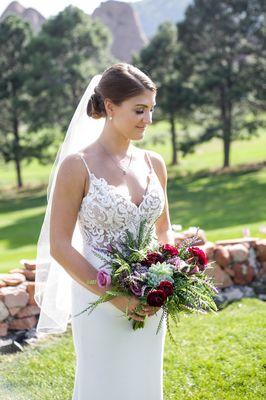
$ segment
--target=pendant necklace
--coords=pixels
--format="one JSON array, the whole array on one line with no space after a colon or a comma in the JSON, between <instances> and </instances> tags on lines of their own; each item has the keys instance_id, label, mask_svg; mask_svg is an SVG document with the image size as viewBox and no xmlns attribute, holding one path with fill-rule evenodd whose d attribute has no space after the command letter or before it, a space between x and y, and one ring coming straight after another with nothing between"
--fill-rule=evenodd
<instances>
[{"instance_id":1,"label":"pendant necklace","mask_svg":"<svg viewBox=\"0 0 266 400\"><path fill-rule=\"evenodd\" d=\"M132 151L131 153L130 160L128 165L127 168L121 167L117 162L105 148L99 141L98 142L104 150L106 153L112 160L117 167L121 170L122 170L124 176L125 175L126 175L128 170L131 163L132 157Z\"/></svg>"}]
</instances>

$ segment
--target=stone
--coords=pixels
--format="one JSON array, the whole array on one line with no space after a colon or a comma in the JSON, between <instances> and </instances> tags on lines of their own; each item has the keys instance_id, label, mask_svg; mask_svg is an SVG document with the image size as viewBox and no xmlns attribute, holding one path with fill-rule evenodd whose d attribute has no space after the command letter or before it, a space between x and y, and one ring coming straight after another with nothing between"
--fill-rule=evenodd
<instances>
[{"instance_id":1,"label":"stone","mask_svg":"<svg viewBox=\"0 0 266 400\"><path fill-rule=\"evenodd\" d=\"M204 251L206 255L208 260L214 260L214 252L215 246L213 242L207 241L205 241L207 242L203 244L205 245L199 246L203 251Z\"/></svg>"},{"instance_id":2,"label":"stone","mask_svg":"<svg viewBox=\"0 0 266 400\"><path fill-rule=\"evenodd\" d=\"M230 287L225 290L224 293L223 293L227 300L231 302L232 301L237 300L241 300L239 299L243 298L243 294L241 290L238 288L234 287Z\"/></svg>"},{"instance_id":3,"label":"stone","mask_svg":"<svg viewBox=\"0 0 266 400\"><path fill-rule=\"evenodd\" d=\"M7 335L8 329L8 324L3 322L0 322L0 337L3 337Z\"/></svg>"},{"instance_id":4,"label":"stone","mask_svg":"<svg viewBox=\"0 0 266 400\"><path fill-rule=\"evenodd\" d=\"M26 306L27 303L29 298L29 295L26 290L25 286L8 286L0 289L0 300L3 300L5 304L8 308L17 307L22 307Z\"/></svg>"},{"instance_id":5,"label":"stone","mask_svg":"<svg viewBox=\"0 0 266 400\"><path fill-rule=\"evenodd\" d=\"M30 24L32 28L35 33L38 33L41 29L42 24L46 21L45 17L41 14L35 9L31 7L26 8L16 1L12 1L6 8L2 14L0 18L1 21L5 19L8 15L17 15L17 16Z\"/></svg>"},{"instance_id":6,"label":"stone","mask_svg":"<svg viewBox=\"0 0 266 400\"><path fill-rule=\"evenodd\" d=\"M37 304L34 298L35 290L35 282L27 282L27 292L29 293L29 297L28 304L31 305L37 305Z\"/></svg>"},{"instance_id":7,"label":"stone","mask_svg":"<svg viewBox=\"0 0 266 400\"><path fill-rule=\"evenodd\" d=\"M37 320L35 316L29 316L31 317L21 318L14 318L9 324L9 329L14 330L19 330L30 329L37 325Z\"/></svg>"},{"instance_id":8,"label":"stone","mask_svg":"<svg viewBox=\"0 0 266 400\"><path fill-rule=\"evenodd\" d=\"M235 275L235 274L234 270L230 267L226 267L224 268L223 268L226 273L231 277L234 277Z\"/></svg>"},{"instance_id":9,"label":"stone","mask_svg":"<svg viewBox=\"0 0 266 400\"><path fill-rule=\"evenodd\" d=\"M28 281L35 281L35 279L36 271L34 270L29 270L25 269L23 272L24 275Z\"/></svg>"},{"instance_id":10,"label":"stone","mask_svg":"<svg viewBox=\"0 0 266 400\"><path fill-rule=\"evenodd\" d=\"M260 278L266 277L266 263L265 261L261 263L257 273L257 277Z\"/></svg>"},{"instance_id":11,"label":"stone","mask_svg":"<svg viewBox=\"0 0 266 400\"><path fill-rule=\"evenodd\" d=\"M255 246L257 253L257 257L261 262L266 261L266 239L261 239L256 242L256 246Z\"/></svg>"},{"instance_id":12,"label":"stone","mask_svg":"<svg viewBox=\"0 0 266 400\"><path fill-rule=\"evenodd\" d=\"M227 248L222 246L217 246L214 250L214 259L220 266L225 267L229 265L230 263L230 254Z\"/></svg>"},{"instance_id":13,"label":"stone","mask_svg":"<svg viewBox=\"0 0 266 400\"><path fill-rule=\"evenodd\" d=\"M5 282L7 286L16 286L25 281L26 279L24 275L20 273L14 273L10 274L1 274L0 279Z\"/></svg>"},{"instance_id":14,"label":"stone","mask_svg":"<svg viewBox=\"0 0 266 400\"><path fill-rule=\"evenodd\" d=\"M16 268L14 269L13 269L9 271L11 273L9 274L19 273L23 273L24 269Z\"/></svg>"},{"instance_id":15,"label":"stone","mask_svg":"<svg viewBox=\"0 0 266 400\"><path fill-rule=\"evenodd\" d=\"M137 53L149 42L142 28L138 15L134 10L131 5L121 1L106 1L100 3L99 7L94 10L92 14L92 19L99 19L102 23L108 27L112 35L111 52L114 57L122 61L130 62L133 53Z\"/></svg>"},{"instance_id":16,"label":"stone","mask_svg":"<svg viewBox=\"0 0 266 400\"><path fill-rule=\"evenodd\" d=\"M9 312L6 306L3 302L4 301L0 301L0 322L4 321L8 316L9 314Z\"/></svg>"},{"instance_id":17,"label":"stone","mask_svg":"<svg viewBox=\"0 0 266 400\"><path fill-rule=\"evenodd\" d=\"M216 242L214 242L218 245L224 245L222 246L241 244L247 245L248 244L250 246L254 246L259 239L257 238L247 237L249 238L243 238L227 240L220 240Z\"/></svg>"},{"instance_id":18,"label":"stone","mask_svg":"<svg viewBox=\"0 0 266 400\"><path fill-rule=\"evenodd\" d=\"M217 264L213 267L215 268L208 269L208 267L205 271L205 273L209 276L213 278L214 282L213 282L216 287L219 288L225 288L230 286L233 285L233 282L229 275Z\"/></svg>"},{"instance_id":19,"label":"stone","mask_svg":"<svg viewBox=\"0 0 266 400\"><path fill-rule=\"evenodd\" d=\"M36 264L32 262L33 263L28 262L25 262L24 265L26 269L31 271L36 270Z\"/></svg>"},{"instance_id":20,"label":"stone","mask_svg":"<svg viewBox=\"0 0 266 400\"><path fill-rule=\"evenodd\" d=\"M249 255L249 251L247 247L243 244L236 244L231 246L230 247L230 253L232 261L237 263L241 263L247 260Z\"/></svg>"},{"instance_id":21,"label":"stone","mask_svg":"<svg viewBox=\"0 0 266 400\"><path fill-rule=\"evenodd\" d=\"M238 263L234 265L233 264L232 268L235 274L233 278L235 284L242 285L244 285L250 283L254 278L254 269L250 266L246 264L242 263Z\"/></svg>"},{"instance_id":22,"label":"stone","mask_svg":"<svg viewBox=\"0 0 266 400\"><path fill-rule=\"evenodd\" d=\"M11 307L10 309L9 307L9 312L11 316L14 316L20 311L21 307Z\"/></svg>"},{"instance_id":23,"label":"stone","mask_svg":"<svg viewBox=\"0 0 266 400\"><path fill-rule=\"evenodd\" d=\"M40 313L40 308L36 305L27 305L27 306L21 309L20 310L16 316L18 318L31 317L29 316L39 315Z\"/></svg>"},{"instance_id":24,"label":"stone","mask_svg":"<svg viewBox=\"0 0 266 400\"><path fill-rule=\"evenodd\" d=\"M241 289L243 293L244 297L256 297L256 296L255 292L253 288L249 286L243 286Z\"/></svg>"}]
</instances>

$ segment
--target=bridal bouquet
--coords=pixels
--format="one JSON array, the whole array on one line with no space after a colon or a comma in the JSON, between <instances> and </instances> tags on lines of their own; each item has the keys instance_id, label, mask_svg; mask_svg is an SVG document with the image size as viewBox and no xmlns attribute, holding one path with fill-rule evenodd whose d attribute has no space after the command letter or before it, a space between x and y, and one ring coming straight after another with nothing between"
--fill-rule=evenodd
<instances>
[{"instance_id":1,"label":"bridal bouquet","mask_svg":"<svg viewBox=\"0 0 266 400\"><path fill-rule=\"evenodd\" d=\"M119 249L112 244L108 244L104 249L94 249L94 253L105 262L98 271L97 279L87 282L91 284L97 284L101 288L106 287L106 292L79 314L86 311L90 314L99 304L108 301L117 296L130 296L134 295L140 299L139 307L135 308L135 312L141 311L143 304L162 308L162 313L156 333L160 330L164 318L166 318L167 328L171 340L175 342L169 326L169 316L177 324L178 315L181 311L206 313L207 311L216 312L217 308L213 298L218 291L214 285L211 277L204 273L210 266L205 254L200 248L193 245L197 238L197 234L191 240L185 240L179 245L162 244L152 241L152 226L144 233L146 220L142 220L140 226L137 238L133 237L132 233L126 230L126 239L124 243L119 243ZM133 329L144 328L147 315L143 321L133 320ZM126 310L126 317L131 320L128 315Z\"/></svg>"}]
</instances>

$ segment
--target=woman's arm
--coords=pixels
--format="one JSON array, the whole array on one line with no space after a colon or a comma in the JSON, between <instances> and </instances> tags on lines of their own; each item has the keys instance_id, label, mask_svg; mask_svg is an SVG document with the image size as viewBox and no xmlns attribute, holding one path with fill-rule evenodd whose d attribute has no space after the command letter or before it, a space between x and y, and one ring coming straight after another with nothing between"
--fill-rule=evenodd
<instances>
[{"instance_id":1,"label":"woman's arm","mask_svg":"<svg viewBox=\"0 0 266 400\"><path fill-rule=\"evenodd\" d=\"M160 181L164 191L165 197L165 204L163 212L157 220L155 225L156 227L156 233L159 243L163 244L167 243L173 245L175 244L174 237L174 233L172 229L171 224L169 212L168 200L167 191L167 169L164 160L161 155L153 151L149 151L153 166L156 173Z\"/></svg>"},{"instance_id":2,"label":"woman's arm","mask_svg":"<svg viewBox=\"0 0 266 400\"><path fill-rule=\"evenodd\" d=\"M100 296L105 292L105 288L100 288L97 284L93 285L89 285L87 281L96 279L97 274L97 270L72 246L71 242L78 214L83 196L87 173L83 163L78 155L70 155L64 160L60 166L57 177L52 201L50 225L50 254L69 274L74 279L83 286L95 294Z\"/></svg>"}]
</instances>

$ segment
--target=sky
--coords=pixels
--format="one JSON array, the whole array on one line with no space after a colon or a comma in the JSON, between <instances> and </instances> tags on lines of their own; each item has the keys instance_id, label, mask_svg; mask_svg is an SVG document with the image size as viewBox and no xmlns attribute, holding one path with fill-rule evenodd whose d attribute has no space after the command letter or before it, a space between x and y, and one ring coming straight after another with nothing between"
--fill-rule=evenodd
<instances>
[{"instance_id":1,"label":"sky","mask_svg":"<svg viewBox=\"0 0 266 400\"><path fill-rule=\"evenodd\" d=\"M72 1L62 0L58 0L51 2L44 0L18 0L19 3L26 8L30 7L34 8L41 13L44 17L48 18L50 16L55 15L69 5L73 5L78 7L88 14L92 14L95 8L99 6L101 2L106 2L103 0L80 0ZM11 0L0 0L0 16L6 8L11 2ZM135 2L140 0L123 0L123 2Z\"/></svg>"}]
</instances>

